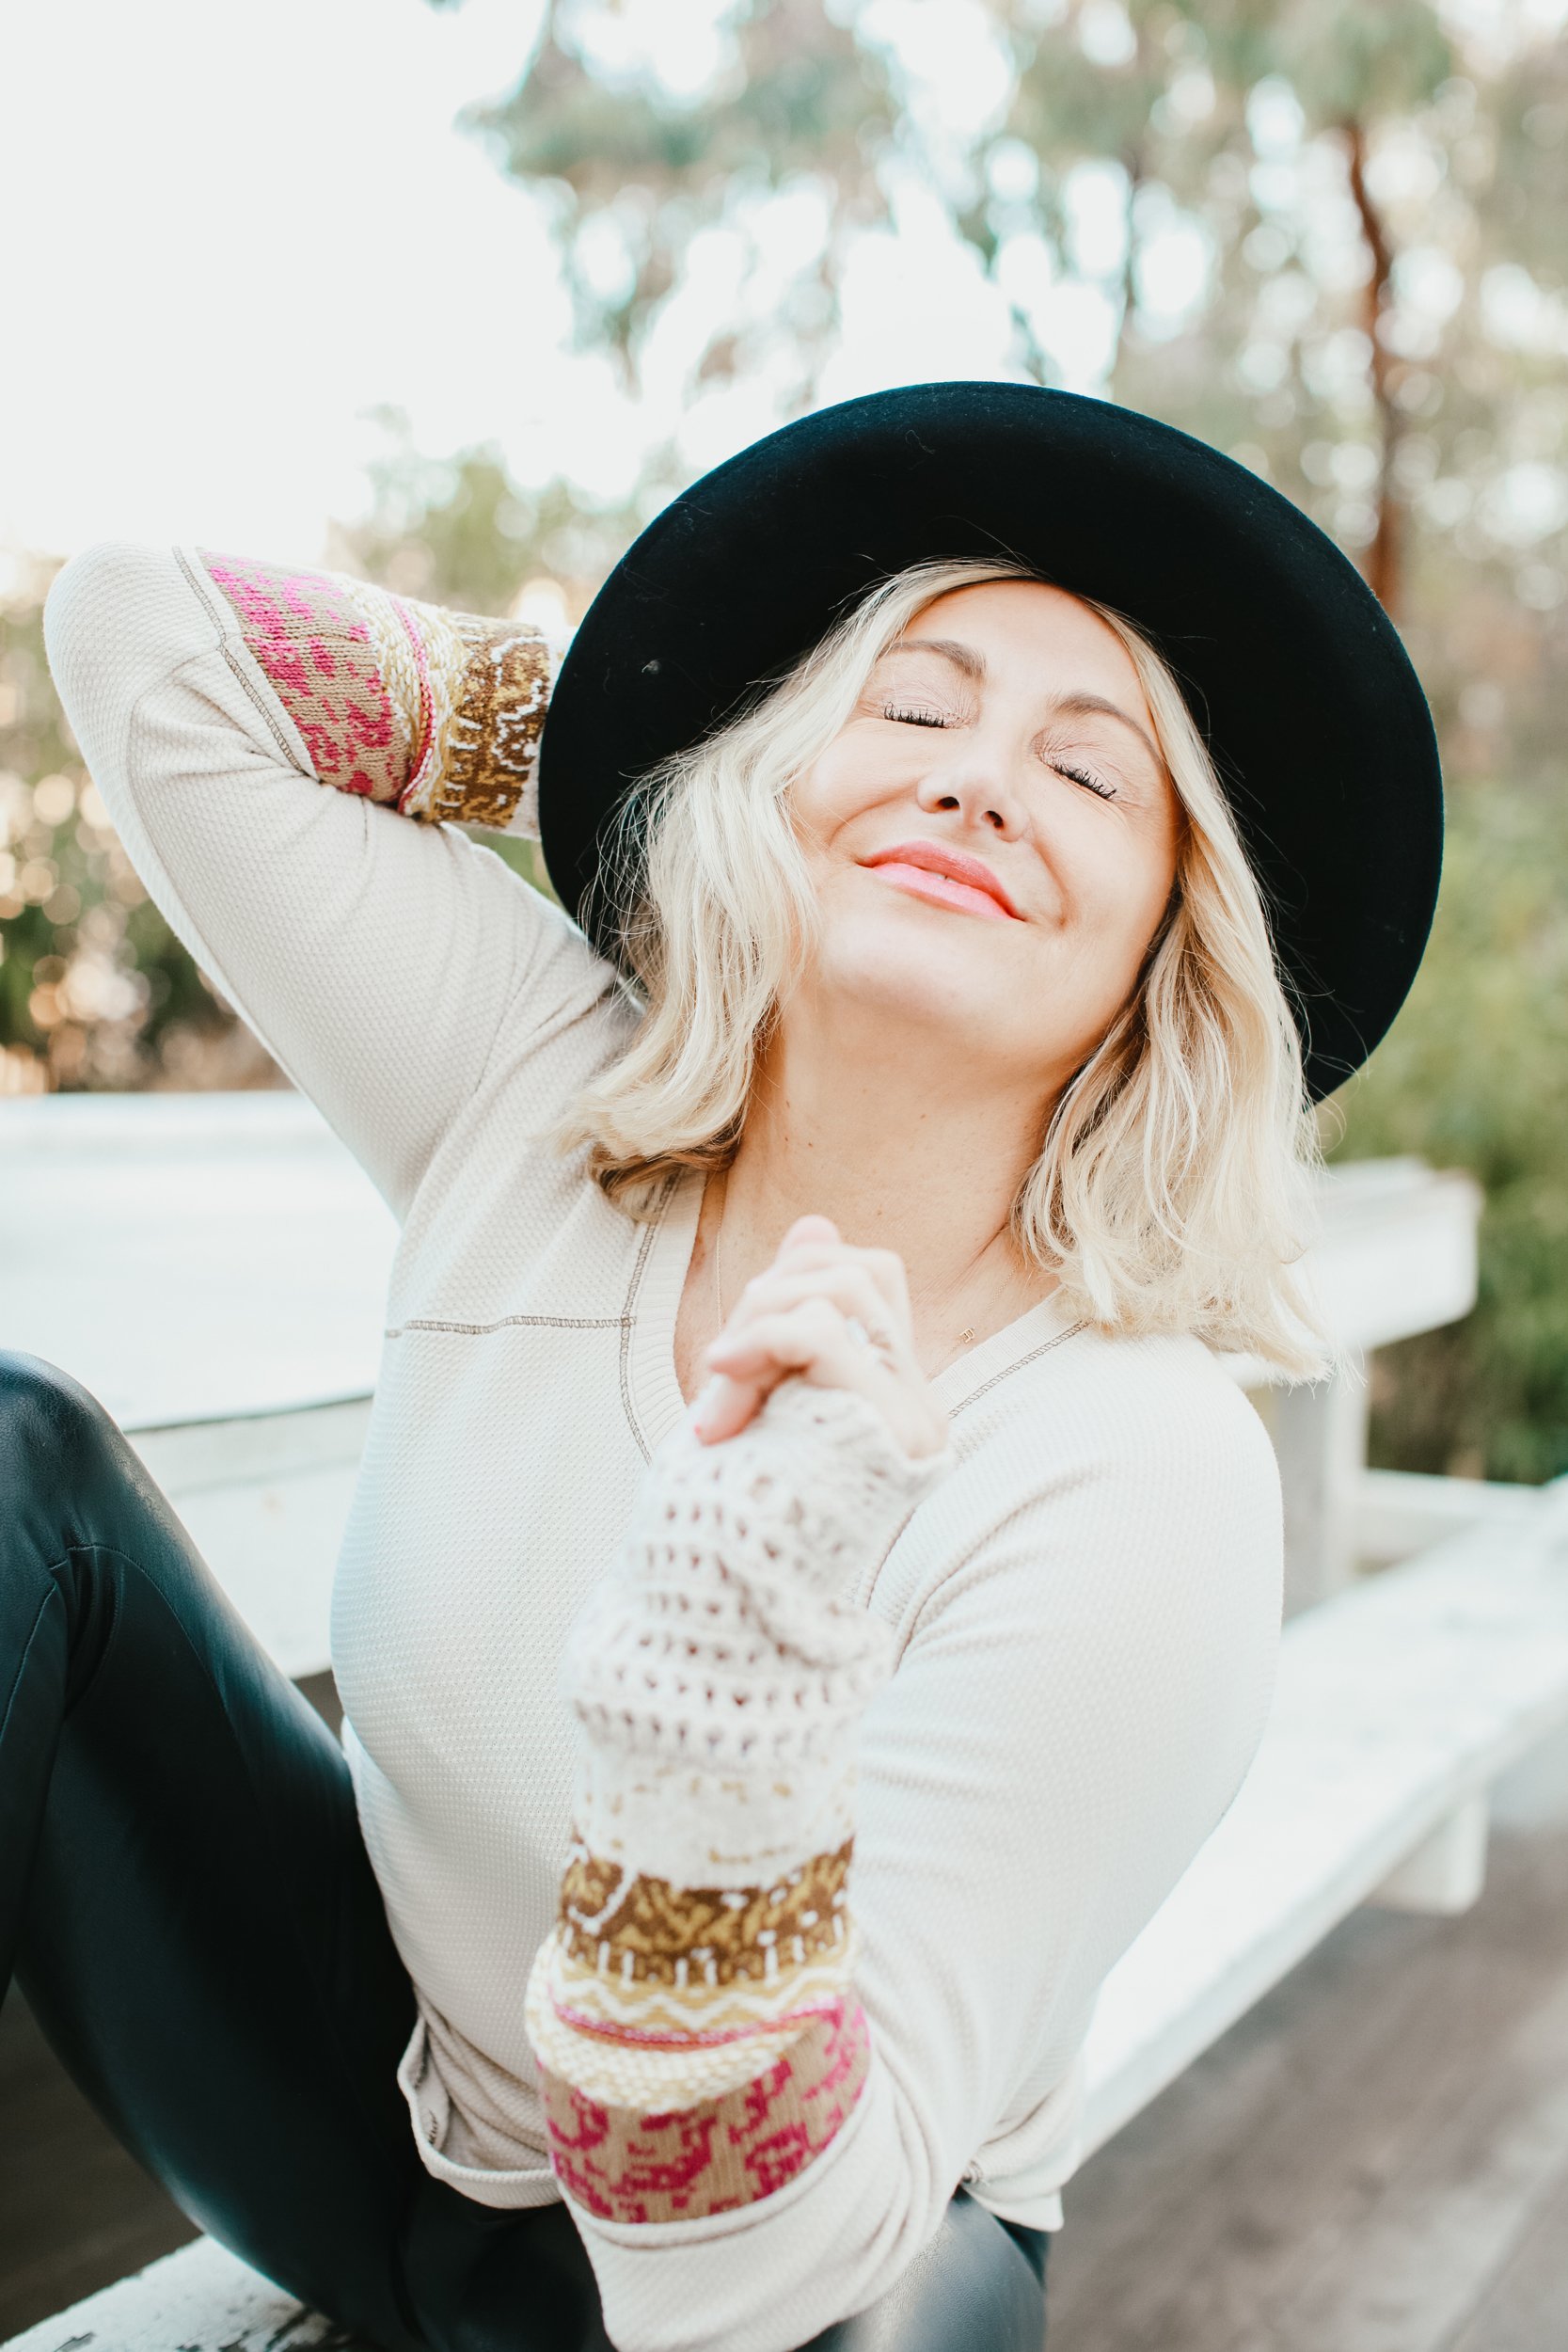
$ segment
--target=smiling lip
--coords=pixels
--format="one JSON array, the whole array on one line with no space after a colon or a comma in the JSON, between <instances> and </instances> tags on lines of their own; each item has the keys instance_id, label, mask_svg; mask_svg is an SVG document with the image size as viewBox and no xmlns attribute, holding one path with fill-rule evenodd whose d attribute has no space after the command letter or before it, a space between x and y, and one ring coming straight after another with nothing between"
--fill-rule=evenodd
<instances>
[{"instance_id":1,"label":"smiling lip","mask_svg":"<svg viewBox=\"0 0 1568 2352\"><path fill-rule=\"evenodd\" d=\"M888 879L936 903L998 919L1022 919L995 874L983 862L925 839L894 844L861 862L868 867L886 869Z\"/></svg>"}]
</instances>

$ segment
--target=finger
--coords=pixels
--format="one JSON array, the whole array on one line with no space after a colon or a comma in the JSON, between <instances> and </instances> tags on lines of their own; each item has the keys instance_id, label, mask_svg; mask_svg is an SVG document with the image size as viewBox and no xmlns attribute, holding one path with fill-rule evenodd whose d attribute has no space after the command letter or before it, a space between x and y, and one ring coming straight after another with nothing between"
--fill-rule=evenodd
<instances>
[{"instance_id":1,"label":"finger","mask_svg":"<svg viewBox=\"0 0 1568 2352\"><path fill-rule=\"evenodd\" d=\"M693 1422L695 1433L705 1443L717 1443L736 1434L750 1422L773 1387L786 1375L771 1368L767 1378L744 1379L715 1372L708 1379L696 1403Z\"/></svg>"},{"instance_id":2,"label":"finger","mask_svg":"<svg viewBox=\"0 0 1568 2352\"><path fill-rule=\"evenodd\" d=\"M832 1303L818 1296L747 1324L721 1350L717 1344L709 1354L718 1370L735 1380L764 1378L771 1368L800 1374L824 1385L843 1386L872 1396L877 1380L898 1376L879 1354L851 1334L844 1317Z\"/></svg>"},{"instance_id":3,"label":"finger","mask_svg":"<svg viewBox=\"0 0 1568 2352\"><path fill-rule=\"evenodd\" d=\"M826 1216L813 1213L797 1218L787 1230L779 1246L779 1254L799 1246L842 1245L842 1238L834 1222Z\"/></svg>"},{"instance_id":4,"label":"finger","mask_svg":"<svg viewBox=\"0 0 1568 2352\"><path fill-rule=\"evenodd\" d=\"M894 1250L861 1248L840 1242L831 1246L822 1238L804 1235L796 1238L797 1228L791 1228L775 1258L774 1266L780 1266L787 1260L790 1271L849 1262L864 1264L889 1308L908 1318L910 1311L907 1273L901 1257ZM827 1226L832 1222L825 1218L798 1219L798 1226L814 1225Z\"/></svg>"},{"instance_id":5,"label":"finger","mask_svg":"<svg viewBox=\"0 0 1568 2352\"><path fill-rule=\"evenodd\" d=\"M818 1269L772 1273L755 1279L746 1289L728 1323L705 1352L705 1361L717 1361L732 1341L744 1334L756 1321L819 1298L829 1301L844 1317L859 1320L872 1341L896 1355L907 1353L911 1341L908 1329L901 1329L888 1302L864 1265L851 1259Z\"/></svg>"}]
</instances>

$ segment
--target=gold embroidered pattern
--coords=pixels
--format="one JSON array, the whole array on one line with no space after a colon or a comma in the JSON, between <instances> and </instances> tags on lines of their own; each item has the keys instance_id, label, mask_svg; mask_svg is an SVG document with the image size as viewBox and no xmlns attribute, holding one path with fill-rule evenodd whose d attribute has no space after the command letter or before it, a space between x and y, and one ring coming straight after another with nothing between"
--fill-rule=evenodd
<instances>
[{"instance_id":1,"label":"gold embroidered pattern","mask_svg":"<svg viewBox=\"0 0 1568 2352\"><path fill-rule=\"evenodd\" d=\"M739 1889L689 1888L641 1874L629 1879L619 1864L593 1855L578 1837L562 1879L559 1918L560 1945L574 1960L605 1969L615 1980L679 1987L762 1981L781 1968L802 1964L832 1950L843 1938L847 1915L847 1885L853 1838L832 1853L815 1855L768 1887Z\"/></svg>"}]
</instances>

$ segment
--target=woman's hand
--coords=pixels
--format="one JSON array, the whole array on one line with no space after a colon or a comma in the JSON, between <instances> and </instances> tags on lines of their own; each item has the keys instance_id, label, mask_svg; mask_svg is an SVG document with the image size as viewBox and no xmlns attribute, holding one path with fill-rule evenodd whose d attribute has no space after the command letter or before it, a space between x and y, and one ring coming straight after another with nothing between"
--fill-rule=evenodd
<instances>
[{"instance_id":1,"label":"woman's hand","mask_svg":"<svg viewBox=\"0 0 1568 2352\"><path fill-rule=\"evenodd\" d=\"M798 1219L785 1234L771 1267L748 1284L703 1362L712 1375L699 1399L693 1426L699 1438L711 1444L736 1434L753 1418L771 1390L795 1375L819 1387L848 1390L864 1397L882 1414L895 1440L912 1459L937 1454L946 1442L946 1416L914 1358L911 1318L903 1262L895 1251L848 1247L826 1216L810 1216ZM853 1321L868 1335L864 1341L850 1327Z\"/></svg>"}]
</instances>

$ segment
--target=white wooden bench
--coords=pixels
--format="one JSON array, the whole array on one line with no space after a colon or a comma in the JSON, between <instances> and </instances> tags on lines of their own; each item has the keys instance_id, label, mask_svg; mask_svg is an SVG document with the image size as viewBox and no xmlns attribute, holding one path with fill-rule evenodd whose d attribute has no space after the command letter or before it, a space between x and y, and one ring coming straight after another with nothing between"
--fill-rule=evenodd
<instances>
[{"instance_id":1,"label":"white wooden bench","mask_svg":"<svg viewBox=\"0 0 1568 2352\"><path fill-rule=\"evenodd\" d=\"M1498 1524L1472 1529L1293 1619L1285 1631L1275 1705L1256 1762L1234 1805L1164 1906L1105 1982L1089 2043L1085 2154L1124 2125L1363 1900L1439 1912L1462 1909L1481 1891L1488 1787L1568 1720L1568 1481ZM294 2352L330 2341L325 2326L208 2240L201 2240L12 2341L15 2352L268 2352L283 2344Z\"/></svg>"},{"instance_id":2,"label":"white wooden bench","mask_svg":"<svg viewBox=\"0 0 1568 2352\"><path fill-rule=\"evenodd\" d=\"M328 1591L371 1408L396 1224L377 1193L312 1106L292 1091L214 1095L42 1097L0 1107L0 1345L39 1354L71 1373L106 1405L179 1510L220 1581L285 1672L300 1677L326 1667Z\"/></svg>"},{"instance_id":3,"label":"white wooden bench","mask_svg":"<svg viewBox=\"0 0 1568 2352\"><path fill-rule=\"evenodd\" d=\"M1455 1911L1481 1891L1489 1785L1568 1719L1568 1495L1366 1473L1360 1449L1362 1408L1353 1384L1261 1402L1275 1432L1293 1529L1293 1598L1275 1708L1255 1767L1230 1813L1104 1987L1090 2042L1085 2154L1110 2137L1363 1900ZM0 1168L13 1212L0 1251L1 1344L26 1347L68 1365L114 1409L247 1617L289 1672L305 1676L325 1664L325 1596L369 1409L392 1221L309 1107L291 1096L182 1101L173 1154L161 1102L25 1104L32 1131L0 1124ZM1475 1192L1468 1183L1393 1161L1335 1178L1317 1279L1348 1343L1363 1351L1463 1313L1474 1295ZM208 2240L202 2240L17 2338L7 2352L300 2352L331 2342L330 2329ZM54 1274L30 1258L19 1282L4 1254L51 1209L64 1217ZM1356 1559L1395 1560L1436 1536L1428 1549L1373 1578L1349 1582ZM149 1325L147 1279L165 1284L169 1306ZM130 1250L145 1250L139 1310ZM1236 1376L1257 1391L1260 1368L1235 1364ZM192 1370L201 1376L203 1411L192 1409ZM206 1288L192 1296L192 1251Z\"/></svg>"}]
</instances>

